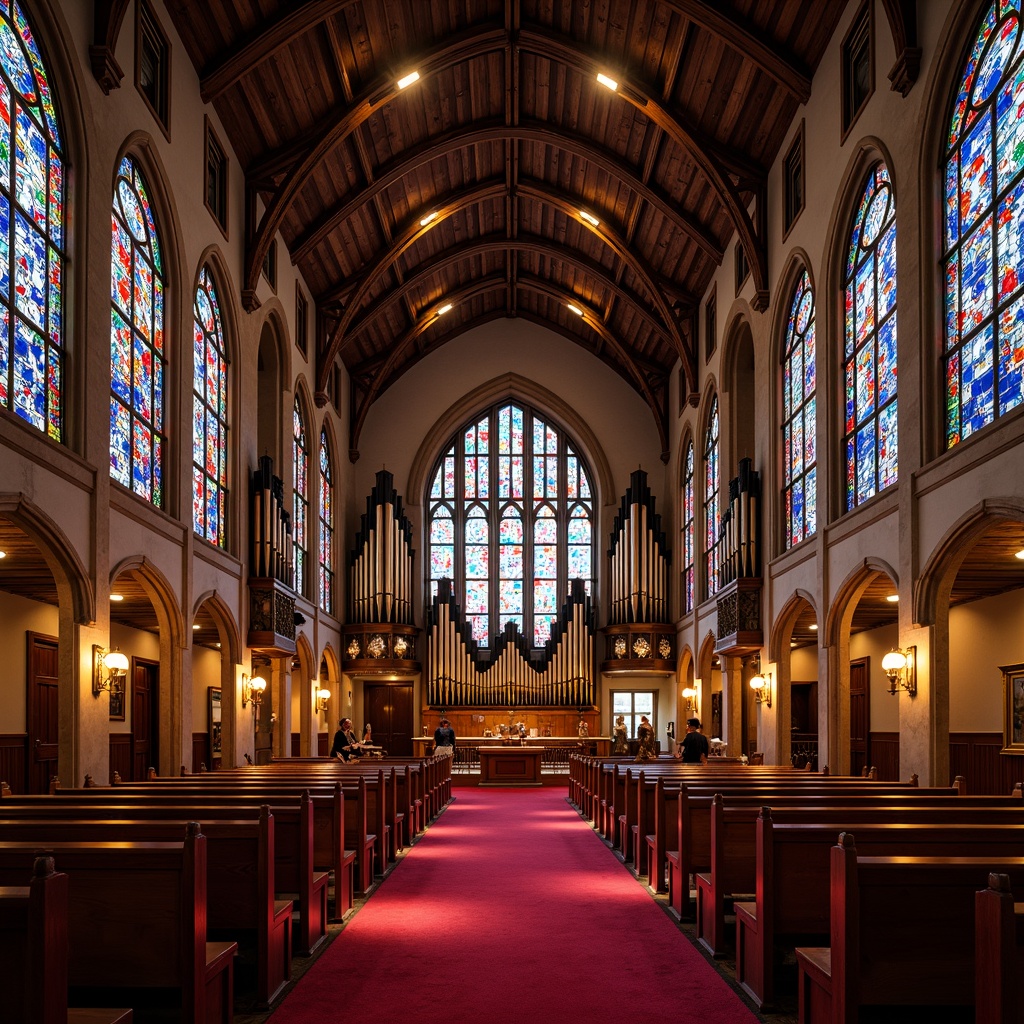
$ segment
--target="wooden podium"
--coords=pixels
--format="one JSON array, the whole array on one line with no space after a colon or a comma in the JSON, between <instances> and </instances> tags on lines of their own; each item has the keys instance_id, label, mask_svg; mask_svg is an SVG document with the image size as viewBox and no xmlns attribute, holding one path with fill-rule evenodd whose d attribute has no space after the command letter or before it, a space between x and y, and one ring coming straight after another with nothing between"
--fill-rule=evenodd
<instances>
[{"instance_id":1,"label":"wooden podium","mask_svg":"<svg viewBox=\"0 0 1024 1024\"><path fill-rule=\"evenodd\" d=\"M544 748L539 746L506 745L508 746L483 746L479 747L480 763L480 787L511 786L541 786L541 767Z\"/></svg>"}]
</instances>

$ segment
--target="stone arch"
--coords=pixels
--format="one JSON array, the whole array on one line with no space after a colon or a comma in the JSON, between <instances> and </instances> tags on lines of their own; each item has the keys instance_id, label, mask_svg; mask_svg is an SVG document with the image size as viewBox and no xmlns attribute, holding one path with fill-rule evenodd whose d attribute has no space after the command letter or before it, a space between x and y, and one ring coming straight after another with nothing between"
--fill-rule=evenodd
<instances>
[{"instance_id":1,"label":"stone arch","mask_svg":"<svg viewBox=\"0 0 1024 1024\"><path fill-rule=\"evenodd\" d=\"M699 646L695 663L695 678L700 678L701 684L698 688L698 707L705 729L706 734L710 735L713 702L712 697L713 691L712 668L717 639L714 633L709 630L705 635ZM723 724L724 724L726 711L724 705L721 710ZM724 686L723 688L723 703L724 701Z\"/></svg>"},{"instance_id":2,"label":"stone arch","mask_svg":"<svg viewBox=\"0 0 1024 1024\"><path fill-rule=\"evenodd\" d=\"M221 650L220 687L222 695L221 707L222 721L222 764L226 766L237 764L240 759L236 751L236 667L242 659L242 647L239 629L232 611L217 590L208 590L194 600L191 618L193 623L204 608L216 624Z\"/></svg>"},{"instance_id":3,"label":"stone arch","mask_svg":"<svg viewBox=\"0 0 1024 1024\"><path fill-rule=\"evenodd\" d=\"M295 659L298 663L298 668L292 670L293 685L288 717L290 721L288 732L299 734L299 756L313 756L317 753L315 746L316 724L312 701L312 681L318 678L319 670L311 644L306 634L297 630ZM295 695L298 695L298 723L294 719ZM296 676L304 682L296 689L294 683ZM331 715L329 704L328 715L328 723Z\"/></svg>"},{"instance_id":4,"label":"stone arch","mask_svg":"<svg viewBox=\"0 0 1024 1024\"><path fill-rule=\"evenodd\" d=\"M109 580L111 587L120 576L131 573L149 598L157 618L160 658L160 691L158 695L159 721L159 775L177 774L180 766L192 764L192 696L190 687L185 686L182 652L185 646L185 625L178 598L173 587L158 567L143 554L124 558L110 569ZM190 670L187 682L191 682Z\"/></svg>"},{"instance_id":5,"label":"stone arch","mask_svg":"<svg viewBox=\"0 0 1024 1024\"><path fill-rule=\"evenodd\" d=\"M683 724L687 716L686 698L682 697L682 690L693 685L696 678L696 660L691 646L687 643L681 646L677 660L676 671L676 692L675 696L676 714L676 737L680 736L684 733ZM694 699L695 708L698 716L700 712L700 692Z\"/></svg>"},{"instance_id":6,"label":"stone arch","mask_svg":"<svg viewBox=\"0 0 1024 1024\"><path fill-rule=\"evenodd\" d=\"M789 764L792 760L792 729L784 724L792 722L793 712L791 641L798 620L809 607L817 623L819 616L814 595L799 587L785 603L772 624L767 645L768 653L767 659L774 667L774 700L778 703L772 726L774 753L773 762L780 764ZM817 718L815 722L820 738L821 732L821 722ZM824 690L819 679L819 694Z\"/></svg>"}]
</instances>

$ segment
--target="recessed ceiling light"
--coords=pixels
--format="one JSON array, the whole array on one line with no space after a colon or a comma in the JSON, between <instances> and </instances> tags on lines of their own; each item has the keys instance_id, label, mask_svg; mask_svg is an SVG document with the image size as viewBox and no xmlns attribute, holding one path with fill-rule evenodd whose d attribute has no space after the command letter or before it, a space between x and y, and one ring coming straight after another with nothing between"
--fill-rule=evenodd
<instances>
[{"instance_id":1,"label":"recessed ceiling light","mask_svg":"<svg viewBox=\"0 0 1024 1024\"><path fill-rule=\"evenodd\" d=\"M578 316L582 317L584 315L583 310L579 307L572 303L567 303L567 308L572 312Z\"/></svg>"},{"instance_id":2,"label":"recessed ceiling light","mask_svg":"<svg viewBox=\"0 0 1024 1024\"><path fill-rule=\"evenodd\" d=\"M585 221L594 227L598 227L600 224L600 220L590 213L584 210L580 210L580 217Z\"/></svg>"},{"instance_id":3,"label":"recessed ceiling light","mask_svg":"<svg viewBox=\"0 0 1024 1024\"><path fill-rule=\"evenodd\" d=\"M891 594L886 597L886 601L890 603L898 603L899 599L899 594Z\"/></svg>"},{"instance_id":4,"label":"recessed ceiling light","mask_svg":"<svg viewBox=\"0 0 1024 1024\"><path fill-rule=\"evenodd\" d=\"M6 551L4 551L0 550L0 559L4 559L7 555Z\"/></svg>"},{"instance_id":5,"label":"recessed ceiling light","mask_svg":"<svg viewBox=\"0 0 1024 1024\"><path fill-rule=\"evenodd\" d=\"M117 593L110 593L110 602L120 602L124 600L124 595Z\"/></svg>"},{"instance_id":6,"label":"recessed ceiling light","mask_svg":"<svg viewBox=\"0 0 1024 1024\"><path fill-rule=\"evenodd\" d=\"M218 648L219 650L221 647L221 641L220 643L219 641L214 643L214 647Z\"/></svg>"},{"instance_id":7,"label":"recessed ceiling light","mask_svg":"<svg viewBox=\"0 0 1024 1024\"><path fill-rule=\"evenodd\" d=\"M1018 559L1024 560L1024 549L1015 552L1015 557Z\"/></svg>"},{"instance_id":8,"label":"recessed ceiling light","mask_svg":"<svg viewBox=\"0 0 1024 1024\"><path fill-rule=\"evenodd\" d=\"M612 91L616 91L618 87L618 82L615 80L599 72L596 77L598 82Z\"/></svg>"},{"instance_id":9,"label":"recessed ceiling light","mask_svg":"<svg viewBox=\"0 0 1024 1024\"><path fill-rule=\"evenodd\" d=\"M810 631L817 631L818 627L817 623L812 623L809 627Z\"/></svg>"},{"instance_id":10,"label":"recessed ceiling light","mask_svg":"<svg viewBox=\"0 0 1024 1024\"><path fill-rule=\"evenodd\" d=\"M450 311L453 307L453 303L446 303L437 309L436 313L437 317L443 315Z\"/></svg>"},{"instance_id":11,"label":"recessed ceiling light","mask_svg":"<svg viewBox=\"0 0 1024 1024\"><path fill-rule=\"evenodd\" d=\"M792 648L796 648L797 646L797 642L795 641L791 641L790 643L790 647Z\"/></svg>"},{"instance_id":12,"label":"recessed ceiling light","mask_svg":"<svg viewBox=\"0 0 1024 1024\"><path fill-rule=\"evenodd\" d=\"M397 85L399 89L404 89L418 81L420 76L418 71L413 71L397 80Z\"/></svg>"},{"instance_id":13,"label":"recessed ceiling light","mask_svg":"<svg viewBox=\"0 0 1024 1024\"><path fill-rule=\"evenodd\" d=\"M195 622L192 626L193 631L199 631L201 628L201 624Z\"/></svg>"},{"instance_id":14,"label":"recessed ceiling light","mask_svg":"<svg viewBox=\"0 0 1024 1024\"><path fill-rule=\"evenodd\" d=\"M438 218L438 211L433 211L421 219L420 218L419 225L423 228Z\"/></svg>"}]
</instances>

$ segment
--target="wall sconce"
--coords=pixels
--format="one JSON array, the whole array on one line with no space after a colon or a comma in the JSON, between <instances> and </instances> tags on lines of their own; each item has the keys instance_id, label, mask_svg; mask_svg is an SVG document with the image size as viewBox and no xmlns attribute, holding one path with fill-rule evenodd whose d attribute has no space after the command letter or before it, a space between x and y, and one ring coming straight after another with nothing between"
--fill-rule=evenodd
<instances>
[{"instance_id":1,"label":"wall sconce","mask_svg":"<svg viewBox=\"0 0 1024 1024\"><path fill-rule=\"evenodd\" d=\"M894 648L882 658L882 668L889 679L889 693L893 695L897 694L900 687L906 690L911 697L916 696L917 691L916 676L916 646L911 645L905 651Z\"/></svg>"},{"instance_id":2,"label":"wall sconce","mask_svg":"<svg viewBox=\"0 0 1024 1024\"><path fill-rule=\"evenodd\" d=\"M130 665L128 657L117 649L109 650L93 644L93 695L97 696L104 691L108 691L113 694L123 692L124 684Z\"/></svg>"},{"instance_id":3,"label":"wall sconce","mask_svg":"<svg viewBox=\"0 0 1024 1024\"><path fill-rule=\"evenodd\" d=\"M251 702L257 709L261 704L263 695L267 687L267 683L265 679L260 676L256 676L250 677L243 672L242 679L242 705L243 709Z\"/></svg>"},{"instance_id":4,"label":"wall sconce","mask_svg":"<svg viewBox=\"0 0 1024 1024\"><path fill-rule=\"evenodd\" d=\"M688 686L682 690L682 695L686 702L685 709L686 713L690 715L694 713L696 709L695 701L697 690L692 686Z\"/></svg>"},{"instance_id":5,"label":"wall sconce","mask_svg":"<svg viewBox=\"0 0 1024 1024\"><path fill-rule=\"evenodd\" d=\"M315 692L315 713L326 712L331 694L330 690L322 687L318 687Z\"/></svg>"},{"instance_id":6,"label":"wall sconce","mask_svg":"<svg viewBox=\"0 0 1024 1024\"><path fill-rule=\"evenodd\" d=\"M760 655L758 655L755 673L750 680L749 684L755 695L755 703L764 705L768 708L772 708L772 672L762 673L761 668Z\"/></svg>"}]
</instances>

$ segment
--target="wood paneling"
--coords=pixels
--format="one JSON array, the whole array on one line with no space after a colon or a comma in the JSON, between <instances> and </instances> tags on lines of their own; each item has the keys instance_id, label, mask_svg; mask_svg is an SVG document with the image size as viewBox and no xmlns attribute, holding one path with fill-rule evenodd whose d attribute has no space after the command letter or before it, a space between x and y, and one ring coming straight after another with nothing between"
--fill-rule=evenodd
<instances>
[{"instance_id":1,"label":"wood paneling","mask_svg":"<svg viewBox=\"0 0 1024 1024\"><path fill-rule=\"evenodd\" d=\"M123 732L109 733L109 775L108 782L112 784L115 770L123 781L134 781L132 774L132 734Z\"/></svg>"},{"instance_id":2,"label":"wood paneling","mask_svg":"<svg viewBox=\"0 0 1024 1024\"><path fill-rule=\"evenodd\" d=\"M998 794L1009 793L1017 782L1024 781L1024 755L1002 755L1003 737L1001 733L951 733L950 738L950 784L958 774L966 779L968 794Z\"/></svg>"},{"instance_id":3,"label":"wood paneling","mask_svg":"<svg viewBox=\"0 0 1024 1024\"><path fill-rule=\"evenodd\" d=\"M317 734L317 755L325 758L328 754L330 747L331 738L329 734L325 732L322 732Z\"/></svg>"},{"instance_id":4,"label":"wood paneling","mask_svg":"<svg viewBox=\"0 0 1024 1024\"><path fill-rule=\"evenodd\" d=\"M203 764L210 769L210 740L208 732L197 732L192 734L192 763L191 770L193 774L199 773Z\"/></svg>"},{"instance_id":5,"label":"wood paneling","mask_svg":"<svg viewBox=\"0 0 1024 1024\"><path fill-rule=\"evenodd\" d=\"M27 752L27 734L2 734L0 738L0 781L6 782L15 794L25 794L25 771Z\"/></svg>"},{"instance_id":6,"label":"wood paneling","mask_svg":"<svg viewBox=\"0 0 1024 1024\"><path fill-rule=\"evenodd\" d=\"M871 732L870 737L871 763L877 770L879 780L888 781L900 781L900 736L898 732Z\"/></svg>"}]
</instances>

